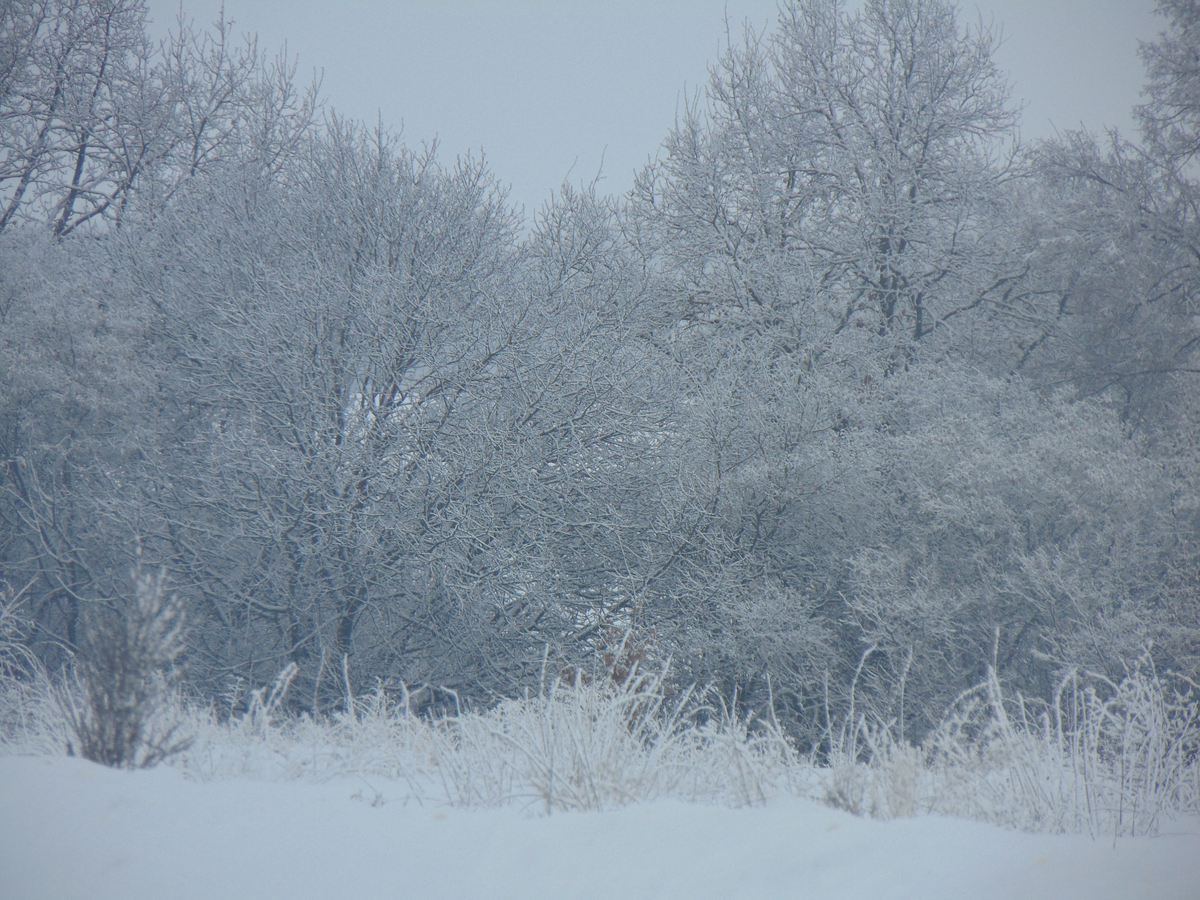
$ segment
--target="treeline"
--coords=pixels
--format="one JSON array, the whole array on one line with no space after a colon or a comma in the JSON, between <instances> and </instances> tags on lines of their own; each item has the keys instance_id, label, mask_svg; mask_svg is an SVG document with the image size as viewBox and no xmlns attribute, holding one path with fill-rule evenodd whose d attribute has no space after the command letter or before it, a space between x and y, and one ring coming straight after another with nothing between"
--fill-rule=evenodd
<instances>
[{"instance_id":1,"label":"treeline","mask_svg":"<svg viewBox=\"0 0 1200 900\"><path fill-rule=\"evenodd\" d=\"M565 185L525 229L496 176L470 156L449 163L324 110L318 89L220 24L206 32L183 22L163 45L150 42L141 0L4 0L0 5L0 576L29 648L51 669L70 663L99 615L132 603L134 567L164 568L187 613L186 681L213 699L299 667L291 701L317 713L374 684L432 687L422 696L480 703L517 695L562 672L597 673L671 660L676 681L707 683L812 741L853 710L918 736L991 665L1011 688L1044 696L1071 665L1115 675L1150 646L1155 664L1196 677L1200 668L1200 288L1198 12L1185 0L1163 0L1166 32L1143 50L1149 80L1139 142L1080 133L1025 146L991 33L937 0L867 0L856 13L831 0L786 2L774 31L733 42L626 198Z\"/></svg>"}]
</instances>

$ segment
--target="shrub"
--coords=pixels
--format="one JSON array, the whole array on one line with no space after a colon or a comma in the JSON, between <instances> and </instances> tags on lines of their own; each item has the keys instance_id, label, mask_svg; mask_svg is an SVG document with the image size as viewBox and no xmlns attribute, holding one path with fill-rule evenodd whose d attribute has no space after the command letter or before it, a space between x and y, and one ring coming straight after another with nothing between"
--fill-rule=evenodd
<instances>
[{"instance_id":1,"label":"shrub","mask_svg":"<svg viewBox=\"0 0 1200 900\"><path fill-rule=\"evenodd\" d=\"M64 685L58 693L77 745L69 748L85 758L112 767L149 767L189 746L191 738L182 734L180 722L169 713L169 697L177 672L176 664L183 648L183 619L177 599L165 593L165 570L148 577L135 570L134 598L111 608L97 608L89 618L75 668L75 691Z\"/></svg>"},{"instance_id":2,"label":"shrub","mask_svg":"<svg viewBox=\"0 0 1200 900\"><path fill-rule=\"evenodd\" d=\"M848 731L822 774L824 803L861 815L884 818L930 813L959 816L1026 831L1120 836L1156 833L1164 816L1200 812L1200 697L1192 680L1155 671L1148 653L1118 682L1096 673L1072 669L1063 676L1049 701L1030 700L1017 693L1006 694L992 668L984 682L960 696L941 723L918 748L897 738L891 723L869 724L863 716Z\"/></svg>"}]
</instances>

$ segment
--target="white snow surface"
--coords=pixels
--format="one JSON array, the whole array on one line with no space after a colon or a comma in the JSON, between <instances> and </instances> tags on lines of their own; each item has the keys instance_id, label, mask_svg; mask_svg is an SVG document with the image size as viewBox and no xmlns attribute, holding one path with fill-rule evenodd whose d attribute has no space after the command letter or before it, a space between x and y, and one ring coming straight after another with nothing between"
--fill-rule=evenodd
<instances>
[{"instance_id":1,"label":"white snow surface","mask_svg":"<svg viewBox=\"0 0 1200 900\"><path fill-rule=\"evenodd\" d=\"M678 802L654 802L607 811L543 814L512 808L481 810L419 805L401 783L348 778L318 783L303 780L263 781L242 777L204 782L188 781L179 770L116 771L74 758L0 757L0 896L6 900L127 900L368 898L555 898L689 898L923 899L1008 898L1200 899L1200 819L1164 823L1159 836L1096 840L1085 836L1024 834L973 822L931 816L885 821L865 820L802 798L778 797L758 807L736 809Z\"/></svg>"}]
</instances>

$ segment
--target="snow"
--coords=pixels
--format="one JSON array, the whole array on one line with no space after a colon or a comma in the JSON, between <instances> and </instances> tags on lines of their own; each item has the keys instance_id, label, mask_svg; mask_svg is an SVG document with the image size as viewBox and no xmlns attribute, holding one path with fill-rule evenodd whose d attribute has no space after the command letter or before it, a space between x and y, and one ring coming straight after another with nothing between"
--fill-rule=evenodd
<instances>
[{"instance_id":1,"label":"snow","mask_svg":"<svg viewBox=\"0 0 1200 900\"><path fill-rule=\"evenodd\" d=\"M0 897L10 900L269 898L468 898L472 900L602 898L873 898L1049 898L1200 899L1200 819L1165 824L1158 837L1099 840L1070 835L1030 835L972 822L930 816L886 821L864 820L805 799L777 797L763 806L739 809L658 801L609 811L539 814L537 810L449 808L408 801L403 783L350 777L321 783L298 779L265 781L241 777L197 783L171 767L131 772L106 769L78 758L0 757Z\"/></svg>"}]
</instances>

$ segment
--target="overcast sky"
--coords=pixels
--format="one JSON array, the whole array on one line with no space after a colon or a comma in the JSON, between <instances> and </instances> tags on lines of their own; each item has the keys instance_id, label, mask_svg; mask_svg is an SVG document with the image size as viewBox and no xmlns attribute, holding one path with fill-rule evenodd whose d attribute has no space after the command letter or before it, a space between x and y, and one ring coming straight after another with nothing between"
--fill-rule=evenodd
<instances>
[{"instance_id":1,"label":"overcast sky","mask_svg":"<svg viewBox=\"0 0 1200 900\"><path fill-rule=\"evenodd\" d=\"M621 193L631 186L634 172L656 153L685 95L707 81L706 66L717 57L725 39L725 11L739 36L743 20L763 28L775 20L776 0L395 0L224 0L225 11L240 31L258 34L261 47L273 50L285 42L305 75L320 70L327 104L344 114L401 129L410 147L438 138L443 158L483 150L495 174L512 188L511 199L532 213L567 176L574 182L589 180L603 167L603 189ZM1027 103L1021 131L1026 138L1045 137L1062 128L1115 126L1131 134L1130 108L1138 102L1144 74L1136 53L1139 40L1152 40L1165 24L1153 15L1154 0L962 0L959 19L982 17L1005 35L996 60L1009 74L1015 97ZM163 35L174 23L180 0L149 0L155 31ZM202 24L216 19L221 0L182 0L184 13Z\"/></svg>"}]
</instances>

